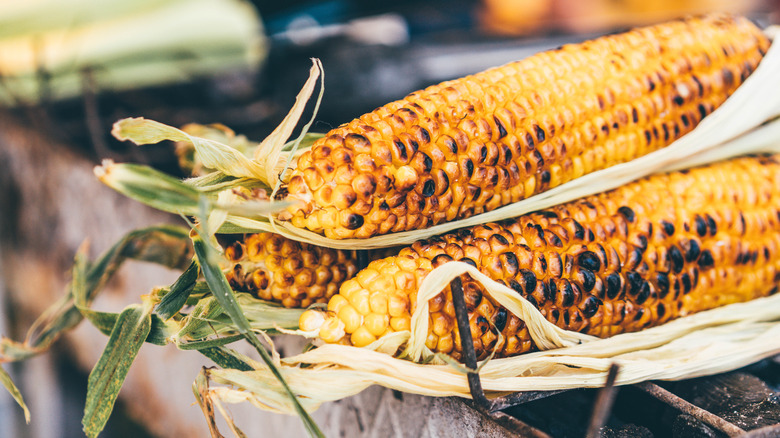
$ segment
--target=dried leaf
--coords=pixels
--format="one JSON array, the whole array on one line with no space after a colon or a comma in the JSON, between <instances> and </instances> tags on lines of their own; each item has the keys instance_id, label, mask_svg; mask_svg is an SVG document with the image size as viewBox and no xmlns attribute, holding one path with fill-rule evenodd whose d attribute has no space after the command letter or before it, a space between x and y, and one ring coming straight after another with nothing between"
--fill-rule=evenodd
<instances>
[{"instance_id":1,"label":"dried leaf","mask_svg":"<svg viewBox=\"0 0 780 438\"><path fill-rule=\"evenodd\" d=\"M26 423L30 423L30 414L29 410L26 405L20 392L11 379L10 375L0 366L0 382L6 389L17 403L23 410Z\"/></svg>"}]
</instances>

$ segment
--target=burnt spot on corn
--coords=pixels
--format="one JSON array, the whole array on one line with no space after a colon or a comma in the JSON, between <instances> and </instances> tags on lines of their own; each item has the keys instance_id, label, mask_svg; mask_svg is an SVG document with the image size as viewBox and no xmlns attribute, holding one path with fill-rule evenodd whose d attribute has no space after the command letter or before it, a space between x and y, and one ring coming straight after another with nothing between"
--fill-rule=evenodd
<instances>
[{"instance_id":1,"label":"burnt spot on corn","mask_svg":"<svg viewBox=\"0 0 780 438\"><path fill-rule=\"evenodd\" d=\"M601 268L601 262L598 256L594 252L590 251L586 251L579 255L578 262L579 266L583 268L591 271L598 272Z\"/></svg>"},{"instance_id":2,"label":"burnt spot on corn","mask_svg":"<svg viewBox=\"0 0 780 438\"><path fill-rule=\"evenodd\" d=\"M670 222L662 220L661 225L666 236L670 237L674 235L675 231L675 225Z\"/></svg>"}]
</instances>

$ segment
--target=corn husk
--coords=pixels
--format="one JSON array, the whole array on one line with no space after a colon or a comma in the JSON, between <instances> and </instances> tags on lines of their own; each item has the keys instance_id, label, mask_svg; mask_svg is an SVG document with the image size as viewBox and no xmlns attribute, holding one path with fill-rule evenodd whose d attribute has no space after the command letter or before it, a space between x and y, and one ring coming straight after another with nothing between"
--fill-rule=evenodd
<instances>
[{"instance_id":1,"label":"corn husk","mask_svg":"<svg viewBox=\"0 0 780 438\"><path fill-rule=\"evenodd\" d=\"M456 276L467 273L484 285L489 295L518 315L528 324L532 338L542 351L488 361L479 369L482 386L489 397L517 391L554 390L602 386L612 363L621 366L616 384L623 385L649 380L677 380L719 373L741 367L780 352L780 295L722 307L675 320L660 326L603 339L563 330L550 323L527 301L501 284L487 278L473 267L459 262L450 262L435 269L426 278L418 295L418 310L413 314L411 332L401 333L407 342L406 357L413 359L418 351L425 357L424 347L427 319L426 301ZM470 398L468 382L462 369L437 360L424 364L396 357L381 351L382 347L378 341L366 348L329 344L281 361L281 372L306 409L316 409L320 404L353 395L374 384L402 391L430 396L453 396ZM289 414L290 406L266 369L258 363L253 371L212 370L208 373L213 382L224 385L210 388L210 396L228 403L247 401L263 409Z\"/></svg>"},{"instance_id":2,"label":"corn husk","mask_svg":"<svg viewBox=\"0 0 780 438\"><path fill-rule=\"evenodd\" d=\"M667 147L634 160L589 174L555 188L510 205L465 219L437 225L429 228L378 236L366 239L331 239L310 231L294 227L290 222L274 220L273 216L263 217L236 214L227 216L220 231L227 233L254 232L274 232L291 239L326 247L342 249L370 249L404 245L457 229L510 218L615 188L653 173L688 167L740 155L751 153L780 151L780 130L777 118L780 114L780 89L776 83L780 73L780 46L773 43L758 68L725 103L702 121L697 128ZM291 145L276 141L274 148L257 149L255 156L264 170L248 173L238 166L223 166L220 171L229 176L256 178L269 187L277 187L278 180L276 176L285 167L276 161L294 160L306 147L299 148L296 153L286 151ZM132 129L124 129L122 138L146 145L153 136L157 142L164 139L183 140L180 136L169 134L173 128L161 129L160 123L145 120L133 123ZM189 137L194 144L213 145L216 141ZM289 132L289 119L278 130ZM214 150L224 150L231 147L220 143ZM775 28L769 28L767 34L776 32ZM131 121L119 121L119 127ZM290 116L297 114L294 108ZM296 108L300 106L300 99L296 104Z\"/></svg>"},{"instance_id":3,"label":"corn husk","mask_svg":"<svg viewBox=\"0 0 780 438\"><path fill-rule=\"evenodd\" d=\"M80 0L64 2L56 0L1 0L0 5L0 103L7 105L35 103L43 99L62 99L82 94L87 80L92 91L107 90L122 90L190 81L194 78L230 71L253 71L265 58L268 50L260 18L250 3L240 0Z\"/></svg>"}]
</instances>

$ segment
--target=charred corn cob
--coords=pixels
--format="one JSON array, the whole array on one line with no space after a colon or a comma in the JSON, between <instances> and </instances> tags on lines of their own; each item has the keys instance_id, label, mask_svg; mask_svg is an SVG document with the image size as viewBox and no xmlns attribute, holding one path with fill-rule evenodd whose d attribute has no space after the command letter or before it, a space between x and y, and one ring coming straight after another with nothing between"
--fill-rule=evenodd
<instances>
[{"instance_id":1,"label":"charred corn cob","mask_svg":"<svg viewBox=\"0 0 780 438\"><path fill-rule=\"evenodd\" d=\"M329 299L327 316L318 333L324 341L363 346L388 333L409 329L418 287L429 272L438 265L453 260L469 263L491 278L510 287L537 307L546 319L563 328L603 337L658 325L683 315L775 293L780 276L780 155L734 159L700 168L649 177L603 194L596 195L500 223L482 225L418 243L401 251L398 256L377 260L342 285L338 294ZM523 321L501 307L470 277L462 276L464 293L477 355L484 358L495 348L499 356L510 356L536 349ZM429 330L426 344L431 350L460 357L460 341L456 326L454 308L449 287L430 301ZM312 323L323 318L310 310L301 315L301 328L312 329Z\"/></svg>"},{"instance_id":2,"label":"charred corn cob","mask_svg":"<svg viewBox=\"0 0 780 438\"><path fill-rule=\"evenodd\" d=\"M666 146L692 129L719 105L755 70L770 42L749 20L719 14L666 23L563 47L461 79L435 85L388 104L329 132L298 160L286 187L289 198L302 201L281 216L297 227L307 228L333 238L364 238L380 234L417 229L477 214L529 197L590 172L630 160Z\"/></svg>"},{"instance_id":3,"label":"charred corn cob","mask_svg":"<svg viewBox=\"0 0 780 438\"><path fill-rule=\"evenodd\" d=\"M353 252L324 248L294 241L273 233L261 233L250 235L224 244L225 256L232 265L225 274L233 290L247 292L261 299L278 302L287 307L307 307L314 303L324 303L337 292L339 287L344 281L353 277L357 271L357 264Z\"/></svg>"}]
</instances>

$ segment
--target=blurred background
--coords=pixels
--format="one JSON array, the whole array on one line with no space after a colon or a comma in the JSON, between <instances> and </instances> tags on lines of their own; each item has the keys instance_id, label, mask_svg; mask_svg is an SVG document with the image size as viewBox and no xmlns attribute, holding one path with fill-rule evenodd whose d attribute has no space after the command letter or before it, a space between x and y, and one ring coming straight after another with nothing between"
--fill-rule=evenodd
<instances>
[{"instance_id":1,"label":"blurred background","mask_svg":"<svg viewBox=\"0 0 780 438\"><path fill-rule=\"evenodd\" d=\"M91 257L97 256L130 229L162 222L178 222L178 218L151 211L102 187L92 175L92 167L104 158L149 164L170 173L180 174L171 144L140 148L115 141L110 135L112 122L125 117L141 116L177 126L192 123L221 123L252 139L261 140L282 120L307 76L312 57L323 60L326 93L312 130L322 132L419 88L529 56L535 52L636 26L709 11L726 11L745 14L763 26L780 22L780 0L504 0L362 1L116 0L0 0L0 333L20 341L33 319L63 292L74 253L83 240L89 237ZM84 324L46 355L21 364L6 364L32 409L32 425L25 425L21 412L6 393L0 389L0 437L79 437L87 374L105 345L106 337ZM189 387L200 367L211 365L204 357L146 345L135 365L112 418L102 437L207 436L207 429ZM116 312L156 285L171 283L177 273L135 263L122 270L96 307ZM267 427L298 423L294 418L260 417L251 409L233 411L250 436L269 434ZM333 414L321 412L316 419L333 422Z\"/></svg>"}]
</instances>

